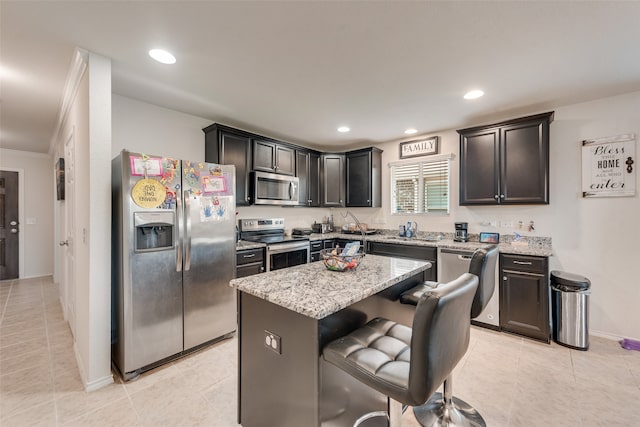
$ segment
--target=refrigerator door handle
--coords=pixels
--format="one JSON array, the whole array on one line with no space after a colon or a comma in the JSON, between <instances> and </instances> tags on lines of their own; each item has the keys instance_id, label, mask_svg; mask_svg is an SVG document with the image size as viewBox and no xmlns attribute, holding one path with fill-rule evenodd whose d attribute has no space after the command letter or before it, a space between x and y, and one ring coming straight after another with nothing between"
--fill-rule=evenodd
<instances>
[{"instance_id":1,"label":"refrigerator door handle","mask_svg":"<svg viewBox=\"0 0 640 427\"><path fill-rule=\"evenodd\" d=\"M177 190L176 195L176 226L177 230L176 235L177 239L176 260L176 271L179 272L182 270L182 257L183 251L182 238L183 214L182 199L181 192Z\"/></svg>"},{"instance_id":2,"label":"refrigerator door handle","mask_svg":"<svg viewBox=\"0 0 640 427\"><path fill-rule=\"evenodd\" d=\"M186 190L184 194L185 212L185 219L186 225L185 236L185 255L184 270L186 271L190 270L191 241L191 211L189 194Z\"/></svg>"}]
</instances>

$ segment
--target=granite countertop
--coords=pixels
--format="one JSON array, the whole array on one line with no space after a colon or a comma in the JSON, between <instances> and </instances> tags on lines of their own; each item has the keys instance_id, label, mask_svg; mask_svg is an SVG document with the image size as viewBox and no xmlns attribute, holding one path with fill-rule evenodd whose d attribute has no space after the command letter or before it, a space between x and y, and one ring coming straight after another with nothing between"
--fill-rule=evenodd
<instances>
[{"instance_id":1,"label":"granite countertop","mask_svg":"<svg viewBox=\"0 0 640 427\"><path fill-rule=\"evenodd\" d=\"M476 241L462 242L456 242L451 239L434 240L421 237L413 238L409 239L387 234L375 234L366 236L367 241L388 243L404 245L436 247L454 249L474 250L487 244ZM552 247L544 242L540 243L534 240L533 244L518 245L509 243L498 243L499 253L526 255L548 257L553 255ZM309 235L311 241L340 238L345 239L361 240L362 236L357 234L346 234L335 232L322 234L316 233Z\"/></svg>"},{"instance_id":2,"label":"granite countertop","mask_svg":"<svg viewBox=\"0 0 640 427\"><path fill-rule=\"evenodd\" d=\"M232 280L230 286L242 291L296 312L311 318L321 319L368 297L431 267L430 263L426 261L379 256L367 254L355 271L338 272L327 270L322 262L311 263Z\"/></svg>"},{"instance_id":3,"label":"granite countertop","mask_svg":"<svg viewBox=\"0 0 640 427\"><path fill-rule=\"evenodd\" d=\"M253 249L262 248L266 247L266 244L262 243L252 242L240 240L236 242L236 250L242 250Z\"/></svg>"},{"instance_id":4,"label":"granite countertop","mask_svg":"<svg viewBox=\"0 0 640 427\"><path fill-rule=\"evenodd\" d=\"M419 237L410 239L388 234L375 234L366 236L367 241L379 242L406 245L436 247L454 249L474 250L487 244L476 241L462 242L456 242L451 239L434 240L434 238ZM545 237L538 240L534 239L527 244L518 245L505 242L498 245L500 253L534 256L549 257L553 255L553 251L551 245L547 241ZM311 241L334 239L338 238L343 239L361 240L362 236L358 234L348 234L335 232L321 234L319 233L314 233L308 236ZM236 250L254 249L266 247L266 244L250 242L240 240L236 244Z\"/></svg>"}]
</instances>

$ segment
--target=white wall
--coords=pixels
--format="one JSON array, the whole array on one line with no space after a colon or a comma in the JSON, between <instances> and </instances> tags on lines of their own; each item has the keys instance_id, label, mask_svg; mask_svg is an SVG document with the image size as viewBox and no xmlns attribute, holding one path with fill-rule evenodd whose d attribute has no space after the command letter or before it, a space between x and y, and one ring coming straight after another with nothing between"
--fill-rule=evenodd
<instances>
[{"instance_id":1,"label":"white wall","mask_svg":"<svg viewBox=\"0 0 640 427\"><path fill-rule=\"evenodd\" d=\"M590 328L592 333L640 339L640 312L635 305L640 299L640 288L634 266L638 259L637 243L640 239L640 227L637 223L640 211L640 197L583 199L581 195L581 140L586 139L632 133L640 138L640 91L585 103L555 108L555 118L550 127L550 205L483 207L462 207L458 205L459 159L459 136L455 130L433 133L441 137L441 153L454 153L456 157L452 164L451 175L451 212L449 216L411 215L391 215L387 207L369 217L372 222L381 219L384 228L394 228L410 219L417 219L422 230L453 231L453 221L468 221L471 233L489 230L511 235L514 231L524 234L552 237L554 254L550 261L550 267L583 275L592 281ZM530 233L508 227L489 227L479 224L495 220L505 222L534 221L536 230ZM383 165L398 159L398 141L379 145L383 150ZM389 169L383 166L383 205L389 206ZM544 111L532 111L532 115Z\"/></svg>"},{"instance_id":2,"label":"white wall","mask_svg":"<svg viewBox=\"0 0 640 427\"><path fill-rule=\"evenodd\" d=\"M213 123L210 120L193 116L113 94L112 101L113 141L111 151L111 158L115 157L124 149L135 152L143 152L150 155L156 155L196 161L204 161L204 134L201 129Z\"/></svg>"},{"instance_id":3,"label":"white wall","mask_svg":"<svg viewBox=\"0 0 640 427\"><path fill-rule=\"evenodd\" d=\"M113 94L112 100L113 122L113 139L111 156L115 157L123 148L132 151L197 161L204 161L204 134L201 129L212 124L213 120L197 117L149 104L119 95ZM267 217L287 217L287 228L300 227L307 227L315 220L320 221L323 216L329 216L330 210L326 208L302 208L260 207L238 207L238 218ZM336 214L336 221L340 215Z\"/></svg>"},{"instance_id":4,"label":"white wall","mask_svg":"<svg viewBox=\"0 0 640 427\"><path fill-rule=\"evenodd\" d=\"M54 198L54 178L55 174L49 155L14 150L0 149L0 169L14 170L20 169L23 176L24 188L22 188L24 205L22 211L20 230L24 244L21 250L23 270L19 273L21 278L25 278L49 275L53 274L54 268L54 226L53 212Z\"/></svg>"},{"instance_id":5,"label":"white wall","mask_svg":"<svg viewBox=\"0 0 640 427\"><path fill-rule=\"evenodd\" d=\"M86 199L89 203L88 221L89 225L88 243L89 251L89 285L81 303L86 303L88 310L89 336L89 365L87 371L87 389L94 389L112 381L111 370L111 230L111 163L110 159L112 119L111 106L111 63L109 59L90 52L89 59L89 149L87 163L88 169L89 192Z\"/></svg>"},{"instance_id":6,"label":"white wall","mask_svg":"<svg viewBox=\"0 0 640 427\"><path fill-rule=\"evenodd\" d=\"M389 162L399 160L399 142L415 137L377 145L383 150L382 169L383 208L350 208L361 220L377 228L395 229L409 219L418 221L421 230L453 232L453 223L457 221L469 222L471 232L497 231L503 234L518 233L553 238L554 254L550 267L584 275L592 281L590 328L592 333L640 339L640 311L633 307L640 298L640 288L631 265L639 253L635 246L640 239L640 228L636 223L640 206L639 197L582 199L580 191L581 139L629 133L640 134L640 92L584 103L556 108L550 136L550 205L483 207L458 207L459 157L459 136L454 129L430 133L441 137L440 154L454 153L451 168L451 211L449 215L390 215ZM114 155L123 147L179 157L203 155L204 137L200 130L213 122L114 95ZM239 207L239 218L274 216L285 217L287 228L306 226L333 212L337 225L352 220L341 218L346 209L261 207ZM536 229L532 233L507 227L488 227L480 224L489 221L513 222L534 220ZM506 115L495 121L514 118ZM545 111L531 111L531 115ZM176 147L174 141L181 141Z\"/></svg>"},{"instance_id":7,"label":"white wall","mask_svg":"<svg viewBox=\"0 0 640 427\"><path fill-rule=\"evenodd\" d=\"M64 155L66 143L72 135L75 143L75 184L72 190L75 203L75 222L71 231L74 237L72 246L75 256L75 271L71 272L75 286L73 294L68 296L74 306L75 319L67 319L74 324L74 350L85 389L90 391L112 382L110 355L111 285L110 281L111 175L111 65L108 59L89 52L86 56L87 67L83 74L77 76L79 84L68 86L78 89L70 98L68 110L62 115L64 119L54 145L55 157ZM60 213L56 227L63 231L66 211Z\"/></svg>"}]
</instances>

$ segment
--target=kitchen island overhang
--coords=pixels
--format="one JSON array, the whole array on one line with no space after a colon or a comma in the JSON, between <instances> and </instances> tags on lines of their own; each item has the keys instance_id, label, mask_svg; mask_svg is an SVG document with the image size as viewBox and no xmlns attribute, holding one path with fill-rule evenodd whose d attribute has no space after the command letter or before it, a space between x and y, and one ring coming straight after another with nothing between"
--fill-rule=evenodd
<instances>
[{"instance_id":1,"label":"kitchen island overhang","mask_svg":"<svg viewBox=\"0 0 640 427\"><path fill-rule=\"evenodd\" d=\"M400 304L398 300L399 294L423 281L425 271L432 267L429 262L417 260L367 255L355 271L341 272L329 271L319 262L232 280L230 285L238 290L239 355L238 368L238 421L243 427L280 426L348 426L366 411L387 409L386 397L362 385L323 360L321 354L325 344L358 328L374 317L382 316L411 326L414 307Z\"/></svg>"}]
</instances>

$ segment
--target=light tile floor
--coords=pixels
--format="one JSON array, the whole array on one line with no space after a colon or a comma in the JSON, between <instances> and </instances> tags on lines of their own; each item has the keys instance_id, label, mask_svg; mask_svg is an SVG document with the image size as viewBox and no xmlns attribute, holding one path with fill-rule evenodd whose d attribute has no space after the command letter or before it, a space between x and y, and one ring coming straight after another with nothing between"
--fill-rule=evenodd
<instances>
[{"instance_id":1,"label":"light tile floor","mask_svg":"<svg viewBox=\"0 0 640 427\"><path fill-rule=\"evenodd\" d=\"M94 392L86 393L81 383L73 352L73 339L60 307L58 292L50 277L0 282L0 426L225 426L236 426L236 362L237 340L230 339L144 374L137 380L124 384L116 379L115 383ZM618 342L592 337L589 352L574 351L554 344L549 345L473 327L470 348L454 374L454 394L476 407L490 426L640 426L640 353L621 349ZM419 426L410 410L403 417L404 425L411 427Z\"/></svg>"}]
</instances>

